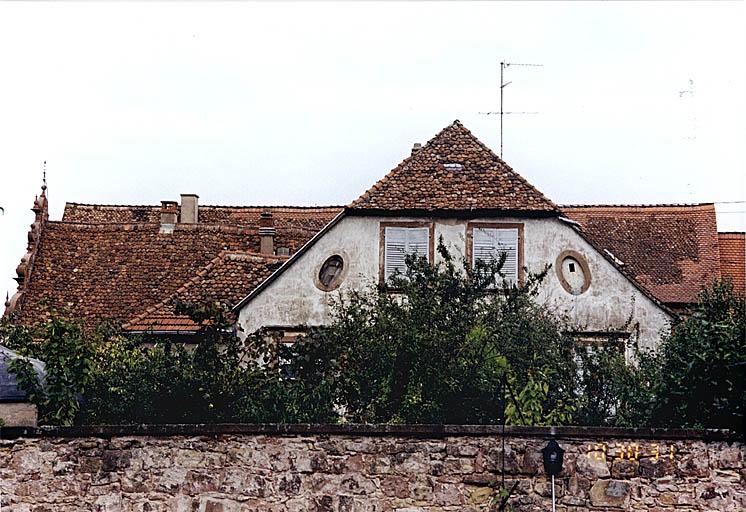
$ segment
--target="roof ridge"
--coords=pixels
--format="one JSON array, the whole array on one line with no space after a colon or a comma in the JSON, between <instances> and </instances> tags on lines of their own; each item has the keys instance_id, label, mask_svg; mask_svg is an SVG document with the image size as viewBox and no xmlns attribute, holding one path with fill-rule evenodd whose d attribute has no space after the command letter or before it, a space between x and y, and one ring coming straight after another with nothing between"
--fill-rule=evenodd
<instances>
[{"instance_id":1,"label":"roof ridge","mask_svg":"<svg viewBox=\"0 0 746 512\"><path fill-rule=\"evenodd\" d=\"M259 209L264 208L302 210L309 209L341 209L345 207L341 205L218 205L200 204L198 208L215 208L238 209ZM67 201L64 207L71 206L82 207L117 208L144 208L159 209L161 206L157 204L112 204L90 203L80 203Z\"/></svg>"},{"instance_id":2,"label":"roof ridge","mask_svg":"<svg viewBox=\"0 0 746 512\"><path fill-rule=\"evenodd\" d=\"M166 298L147 308L142 313L137 315L121 326L125 329L130 325L140 320L147 318L148 316L167 304L179 294L182 293L195 283L197 282L212 269L217 262L221 260L227 251L222 249L218 254L205 265L197 270L196 274L191 277Z\"/></svg>"},{"instance_id":3,"label":"roof ridge","mask_svg":"<svg viewBox=\"0 0 746 512\"><path fill-rule=\"evenodd\" d=\"M406 157L383 177L377 181L368 189L351 203L346 207L350 208L354 208L356 203L362 202L364 200L375 190L379 189L389 178L409 161L415 157L417 153L412 153ZM440 136L453 127L465 128L460 121L457 119L442 129L423 144L421 149L423 149Z\"/></svg>"},{"instance_id":4,"label":"roof ridge","mask_svg":"<svg viewBox=\"0 0 746 512\"><path fill-rule=\"evenodd\" d=\"M559 209L588 208L654 208L669 207L673 208L680 207L693 207L714 206L715 202L701 202L697 203L651 203L629 204L610 203L606 204L597 203L593 204L569 204L559 205Z\"/></svg>"}]
</instances>

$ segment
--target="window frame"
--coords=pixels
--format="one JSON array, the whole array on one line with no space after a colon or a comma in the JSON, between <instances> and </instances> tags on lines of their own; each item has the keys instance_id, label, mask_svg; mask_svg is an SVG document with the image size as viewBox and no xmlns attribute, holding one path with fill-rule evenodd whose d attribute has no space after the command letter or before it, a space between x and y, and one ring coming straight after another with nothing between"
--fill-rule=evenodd
<instances>
[{"instance_id":1,"label":"window frame","mask_svg":"<svg viewBox=\"0 0 746 512\"><path fill-rule=\"evenodd\" d=\"M473 268L473 232L475 228L500 229L517 229L518 233L517 248L517 285L523 285L525 281L524 260L524 223L506 222L468 222L466 229L466 262L469 268Z\"/></svg>"},{"instance_id":2,"label":"window frame","mask_svg":"<svg viewBox=\"0 0 746 512\"><path fill-rule=\"evenodd\" d=\"M584 255L577 251L573 250L563 250L558 256L555 263L555 271L562 288L569 294L573 296L578 296L584 294L589 288L592 282L592 275L587 260ZM562 269L562 264L566 258L571 258L578 262L584 274L584 282L580 290L576 293L573 292L572 288L565 278Z\"/></svg>"},{"instance_id":3,"label":"window frame","mask_svg":"<svg viewBox=\"0 0 746 512\"><path fill-rule=\"evenodd\" d=\"M395 222L379 222L379 286L390 290L395 289L386 282L385 273L385 261L386 247L385 232L386 228L428 228L428 246L427 255L428 261L431 265L434 260L434 246L435 224L431 221L399 221Z\"/></svg>"}]
</instances>

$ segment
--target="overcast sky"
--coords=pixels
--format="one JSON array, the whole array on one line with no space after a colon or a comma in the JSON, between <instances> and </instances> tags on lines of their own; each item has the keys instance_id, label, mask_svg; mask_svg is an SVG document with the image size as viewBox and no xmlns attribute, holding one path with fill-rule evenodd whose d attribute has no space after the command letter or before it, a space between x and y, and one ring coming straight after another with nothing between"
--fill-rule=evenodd
<instances>
[{"instance_id":1,"label":"overcast sky","mask_svg":"<svg viewBox=\"0 0 746 512\"><path fill-rule=\"evenodd\" d=\"M40 190L42 161L47 160L51 219L60 219L65 201L113 204L155 204L183 193L198 193L202 204L257 205L296 204L347 204L407 156L414 142L424 142L457 118L493 149L499 152L499 118L479 113L499 110L499 62L536 63L544 67L508 67L505 110L539 113L505 116L504 159L555 203L610 203L729 202L746 200L744 177L746 24L744 3L611 3L311 3L0 3L0 204L6 211L0 218L0 287L13 293L15 268L24 252L34 196ZM717 204L720 230L744 230L746 203Z\"/></svg>"}]
</instances>

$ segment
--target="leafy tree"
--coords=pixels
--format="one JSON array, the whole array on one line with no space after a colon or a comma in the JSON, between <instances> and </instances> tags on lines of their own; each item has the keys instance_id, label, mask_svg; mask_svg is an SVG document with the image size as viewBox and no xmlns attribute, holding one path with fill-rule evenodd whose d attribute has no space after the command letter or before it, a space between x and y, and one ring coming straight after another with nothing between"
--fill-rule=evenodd
<instances>
[{"instance_id":1,"label":"leafy tree","mask_svg":"<svg viewBox=\"0 0 746 512\"><path fill-rule=\"evenodd\" d=\"M574 419L577 424L584 425L631 427L636 427L649 425L649 411L653 395L648 378L655 365L647 358L643 358L632 365L627 362L623 346L614 344L609 346L578 347L579 375L577 394L577 411ZM634 342L632 346L634 353Z\"/></svg>"},{"instance_id":2,"label":"leafy tree","mask_svg":"<svg viewBox=\"0 0 746 512\"><path fill-rule=\"evenodd\" d=\"M546 271L537 275L529 274L522 285L495 285L500 279L503 261L488 263L478 262L473 269L451 256L441 242L438 248L440 261L433 265L422 258L408 256L406 272L391 279L395 293L375 288L351 292L336 301L333 322L327 327L314 330L294 348L296 353L290 365L293 373L308 385L310 377L325 390L335 389L335 407L344 412L347 420L357 422L464 423L495 423L500 421L500 404L505 399L531 406L536 414L530 417L552 418L566 423L571 420L575 370L572 339L564 333L563 324L546 308L534 300ZM531 375L549 377L540 384L541 395L529 392L537 386ZM520 424L520 404L511 420Z\"/></svg>"},{"instance_id":3,"label":"leafy tree","mask_svg":"<svg viewBox=\"0 0 746 512\"><path fill-rule=\"evenodd\" d=\"M746 375L746 313L743 296L738 296L730 282L719 281L701 291L698 302L692 313L673 327L671 333L664 337L657 352L641 354L641 359L647 371L642 372L648 381L653 398L650 410L650 423L662 426L724 428L743 432L745 403L744 382Z\"/></svg>"}]
</instances>

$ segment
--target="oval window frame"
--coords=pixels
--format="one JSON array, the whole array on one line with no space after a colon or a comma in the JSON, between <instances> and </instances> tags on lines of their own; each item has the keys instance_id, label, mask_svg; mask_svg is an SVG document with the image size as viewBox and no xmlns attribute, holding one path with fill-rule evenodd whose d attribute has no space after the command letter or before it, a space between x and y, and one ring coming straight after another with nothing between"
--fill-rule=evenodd
<instances>
[{"instance_id":1,"label":"oval window frame","mask_svg":"<svg viewBox=\"0 0 746 512\"><path fill-rule=\"evenodd\" d=\"M320 264L316 265L314 272L314 284L320 291L329 292L336 290L341 285L345 278L348 270L348 258L341 252L334 252L322 260ZM342 269L329 285L324 285L321 281L321 274L322 270L327 263L334 258L339 258L342 263Z\"/></svg>"},{"instance_id":2,"label":"oval window frame","mask_svg":"<svg viewBox=\"0 0 746 512\"><path fill-rule=\"evenodd\" d=\"M560 283L564 290L568 293L574 296L579 296L586 292L590 287L592 280L591 272L586 259L583 255L576 251L572 250L565 250L560 253L555 262L555 270ZM584 274L585 279L580 291L575 292L567 281L562 270L562 264L566 258L571 258L578 262Z\"/></svg>"}]
</instances>

